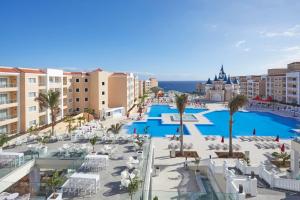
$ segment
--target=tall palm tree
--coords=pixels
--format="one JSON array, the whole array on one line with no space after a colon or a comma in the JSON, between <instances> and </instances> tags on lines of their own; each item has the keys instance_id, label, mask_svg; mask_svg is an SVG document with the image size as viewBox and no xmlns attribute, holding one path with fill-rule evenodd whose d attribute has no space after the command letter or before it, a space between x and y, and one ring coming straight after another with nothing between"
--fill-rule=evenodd
<instances>
[{"instance_id":1,"label":"tall palm tree","mask_svg":"<svg viewBox=\"0 0 300 200\"><path fill-rule=\"evenodd\" d=\"M183 114L185 110L188 100L188 95L184 94L178 95L176 94L175 98L176 104L180 117L180 150L182 156L183 154Z\"/></svg>"},{"instance_id":2,"label":"tall palm tree","mask_svg":"<svg viewBox=\"0 0 300 200\"><path fill-rule=\"evenodd\" d=\"M95 114L95 113L94 109L90 108L89 108L85 111L88 115L87 114L87 119L88 123L90 120L90 115L94 116Z\"/></svg>"},{"instance_id":3,"label":"tall palm tree","mask_svg":"<svg viewBox=\"0 0 300 200\"><path fill-rule=\"evenodd\" d=\"M71 116L67 116L64 120L67 124L68 122L68 133L70 133L71 132L73 128L72 125L75 121L75 119Z\"/></svg>"},{"instance_id":4,"label":"tall palm tree","mask_svg":"<svg viewBox=\"0 0 300 200\"><path fill-rule=\"evenodd\" d=\"M247 97L243 95L238 95L231 99L231 100L228 104L230 117L229 122L229 157L232 157L233 155L232 141L232 137L233 119L233 115L241 108L247 104Z\"/></svg>"},{"instance_id":5,"label":"tall palm tree","mask_svg":"<svg viewBox=\"0 0 300 200\"><path fill-rule=\"evenodd\" d=\"M59 101L60 96L60 92L59 91L55 91L51 90L46 93L39 93L39 95L35 100L39 102L40 109L46 108L44 109L50 109L51 115L51 125L52 129L51 133L53 136L54 132L54 128L56 120L56 118L60 110L59 103L60 105L60 99Z\"/></svg>"},{"instance_id":6,"label":"tall palm tree","mask_svg":"<svg viewBox=\"0 0 300 200\"><path fill-rule=\"evenodd\" d=\"M114 124L110 126L112 127L108 128L107 133L110 132L111 132L116 135L119 134L120 131L123 125L124 124L116 123L118 124Z\"/></svg>"}]
</instances>

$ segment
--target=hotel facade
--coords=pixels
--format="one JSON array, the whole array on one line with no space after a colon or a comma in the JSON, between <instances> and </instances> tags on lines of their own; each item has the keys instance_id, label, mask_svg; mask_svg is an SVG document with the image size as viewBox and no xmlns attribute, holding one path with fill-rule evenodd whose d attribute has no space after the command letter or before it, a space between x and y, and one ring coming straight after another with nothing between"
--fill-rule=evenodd
<instances>
[{"instance_id":1,"label":"hotel facade","mask_svg":"<svg viewBox=\"0 0 300 200\"><path fill-rule=\"evenodd\" d=\"M81 113L90 109L94 111L96 117L101 119L108 117L120 116L125 114L134 106L137 99L141 96L140 81L137 76L131 73L112 73L99 69L89 72L67 72L57 69L38 69L22 68L0 67L0 133L6 133L13 134L26 132L30 127L37 126L42 126L51 123L50 110L44 109L40 109L39 104L35 99L41 93L46 93L51 90L60 92L59 104L60 110L57 116L57 121L68 115Z\"/></svg>"},{"instance_id":2,"label":"hotel facade","mask_svg":"<svg viewBox=\"0 0 300 200\"><path fill-rule=\"evenodd\" d=\"M278 68L268 69L267 75L238 76L234 77L239 80L240 88L240 94L247 96L250 100L258 96L262 98L266 98L270 97L274 100L281 103L288 104L295 104L300 105L300 62L295 62L288 64L286 68Z\"/></svg>"}]
</instances>

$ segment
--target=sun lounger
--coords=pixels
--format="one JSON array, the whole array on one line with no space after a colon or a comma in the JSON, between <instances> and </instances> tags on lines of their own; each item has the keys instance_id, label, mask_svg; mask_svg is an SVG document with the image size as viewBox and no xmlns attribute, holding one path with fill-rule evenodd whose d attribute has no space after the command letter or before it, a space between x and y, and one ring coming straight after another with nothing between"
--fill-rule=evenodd
<instances>
[{"instance_id":1,"label":"sun lounger","mask_svg":"<svg viewBox=\"0 0 300 200\"><path fill-rule=\"evenodd\" d=\"M213 144L209 144L208 146L210 150L211 150L215 149L215 145Z\"/></svg>"},{"instance_id":2,"label":"sun lounger","mask_svg":"<svg viewBox=\"0 0 300 200\"><path fill-rule=\"evenodd\" d=\"M263 148L262 144L260 143L256 143L255 146L259 149Z\"/></svg>"},{"instance_id":3,"label":"sun lounger","mask_svg":"<svg viewBox=\"0 0 300 200\"><path fill-rule=\"evenodd\" d=\"M226 144L223 145L223 150L228 150L229 146Z\"/></svg>"},{"instance_id":4,"label":"sun lounger","mask_svg":"<svg viewBox=\"0 0 300 200\"><path fill-rule=\"evenodd\" d=\"M220 150L222 147L223 146L219 144L218 143L215 147L216 150Z\"/></svg>"}]
</instances>

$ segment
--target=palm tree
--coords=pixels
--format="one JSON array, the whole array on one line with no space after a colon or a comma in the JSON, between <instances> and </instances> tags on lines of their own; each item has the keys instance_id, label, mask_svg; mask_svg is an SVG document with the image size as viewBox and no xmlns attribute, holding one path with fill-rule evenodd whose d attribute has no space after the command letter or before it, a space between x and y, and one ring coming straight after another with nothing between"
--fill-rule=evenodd
<instances>
[{"instance_id":1,"label":"palm tree","mask_svg":"<svg viewBox=\"0 0 300 200\"><path fill-rule=\"evenodd\" d=\"M139 104L138 107L138 111L140 118L143 112L143 109L142 104Z\"/></svg>"},{"instance_id":2,"label":"palm tree","mask_svg":"<svg viewBox=\"0 0 300 200\"><path fill-rule=\"evenodd\" d=\"M70 133L73 129L72 125L75 121L75 119L71 116L67 116L64 120L67 124L68 122L68 133Z\"/></svg>"},{"instance_id":3,"label":"palm tree","mask_svg":"<svg viewBox=\"0 0 300 200\"><path fill-rule=\"evenodd\" d=\"M176 100L176 104L180 117L180 152L182 156L183 154L183 114L185 110L188 100L188 95L184 94L178 95L176 94L175 98Z\"/></svg>"},{"instance_id":4,"label":"palm tree","mask_svg":"<svg viewBox=\"0 0 300 200\"><path fill-rule=\"evenodd\" d=\"M45 109L50 109L51 115L51 123L52 129L51 133L53 136L54 132L54 128L56 120L56 118L60 110L59 104L60 102L59 97L60 99L60 93L59 91L55 91L51 90L47 92L49 93L39 93L39 95L35 100L39 102L40 109L47 108Z\"/></svg>"},{"instance_id":5,"label":"palm tree","mask_svg":"<svg viewBox=\"0 0 300 200\"><path fill-rule=\"evenodd\" d=\"M95 114L95 113L94 109L90 108L89 108L85 110L87 111L86 112L88 115L87 121L89 122L90 120L90 115L94 116Z\"/></svg>"},{"instance_id":6,"label":"palm tree","mask_svg":"<svg viewBox=\"0 0 300 200\"><path fill-rule=\"evenodd\" d=\"M106 133L111 132L116 135L119 134L120 131L123 125L124 124L116 123L118 124L113 125L115 124L111 125L111 127L106 131L108 132Z\"/></svg>"},{"instance_id":7,"label":"palm tree","mask_svg":"<svg viewBox=\"0 0 300 200\"><path fill-rule=\"evenodd\" d=\"M151 92L153 92L154 93L156 98L157 98L159 104L159 94L158 96L159 92L159 91L163 90L162 89L158 87L154 87L150 88Z\"/></svg>"},{"instance_id":8,"label":"palm tree","mask_svg":"<svg viewBox=\"0 0 300 200\"><path fill-rule=\"evenodd\" d=\"M95 150L94 148L96 144L97 140L97 136L95 136L89 140L91 144L93 147L93 152L94 154Z\"/></svg>"},{"instance_id":9,"label":"palm tree","mask_svg":"<svg viewBox=\"0 0 300 200\"><path fill-rule=\"evenodd\" d=\"M282 159L282 165L285 166L286 162L286 161L290 159L290 154L286 153L288 152L283 152L277 153L279 152L274 152L273 151L272 156L278 159Z\"/></svg>"},{"instance_id":10,"label":"palm tree","mask_svg":"<svg viewBox=\"0 0 300 200\"><path fill-rule=\"evenodd\" d=\"M247 104L247 97L246 97L243 95L238 95L234 97L228 104L230 117L229 122L229 157L231 157L233 156L232 139L232 133L233 119L233 115L241 108Z\"/></svg>"},{"instance_id":11,"label":"palm tree","mask_svg":"<svg viewBox=\"0 0 300 200\"><path fill-rule=\"evenodd\" d=\"M84 116L79 116L77 119L80 127L82 125L82 121L85 121L85 117Z\"/></svg>"},{"instance_id":12,"label":"palm tree","mask_svg":"<svg viewBox=\"0 0 300 200\"><path fill-rule=\"evenodd\" d=\"M46 184L47 184L47 185L50 189L51 187L52 193L55 193L56 189L63 183L63 179L62 178L59 174L58 171L55 171L51 177L49 179Z\"/></svg>"},{"instance_id":13,"label":"palm tree","mask_svg":"<svg viewBox=\"0 0 300 200\"><path fill-rule=\"evenodd\" d=\"M6 134L1 134L0 137L0 148L2 151L2 146L9 141L9 139Z\"/></svg>"}]
</instances>

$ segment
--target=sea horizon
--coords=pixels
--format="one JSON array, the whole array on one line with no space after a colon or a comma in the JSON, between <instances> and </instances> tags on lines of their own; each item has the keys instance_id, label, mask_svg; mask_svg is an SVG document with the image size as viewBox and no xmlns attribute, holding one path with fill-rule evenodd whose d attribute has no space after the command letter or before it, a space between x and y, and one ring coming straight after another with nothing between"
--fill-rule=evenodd
<instances>
[{"instance_id":1,"label":"sea horizon","mask_svg":"<svg viewBox=\"0 0 300 200\"><path fill-rule=\"evenodd\" d=\"M196 87L197 83L201 83L206 82L201 80L197 81L185 81L179 80L181 81L158 81L158 83L159 87L163 88L165 91L174 90L181 92L187 92L191 93L196 91Z\"/></svg>"}]
</instances>

